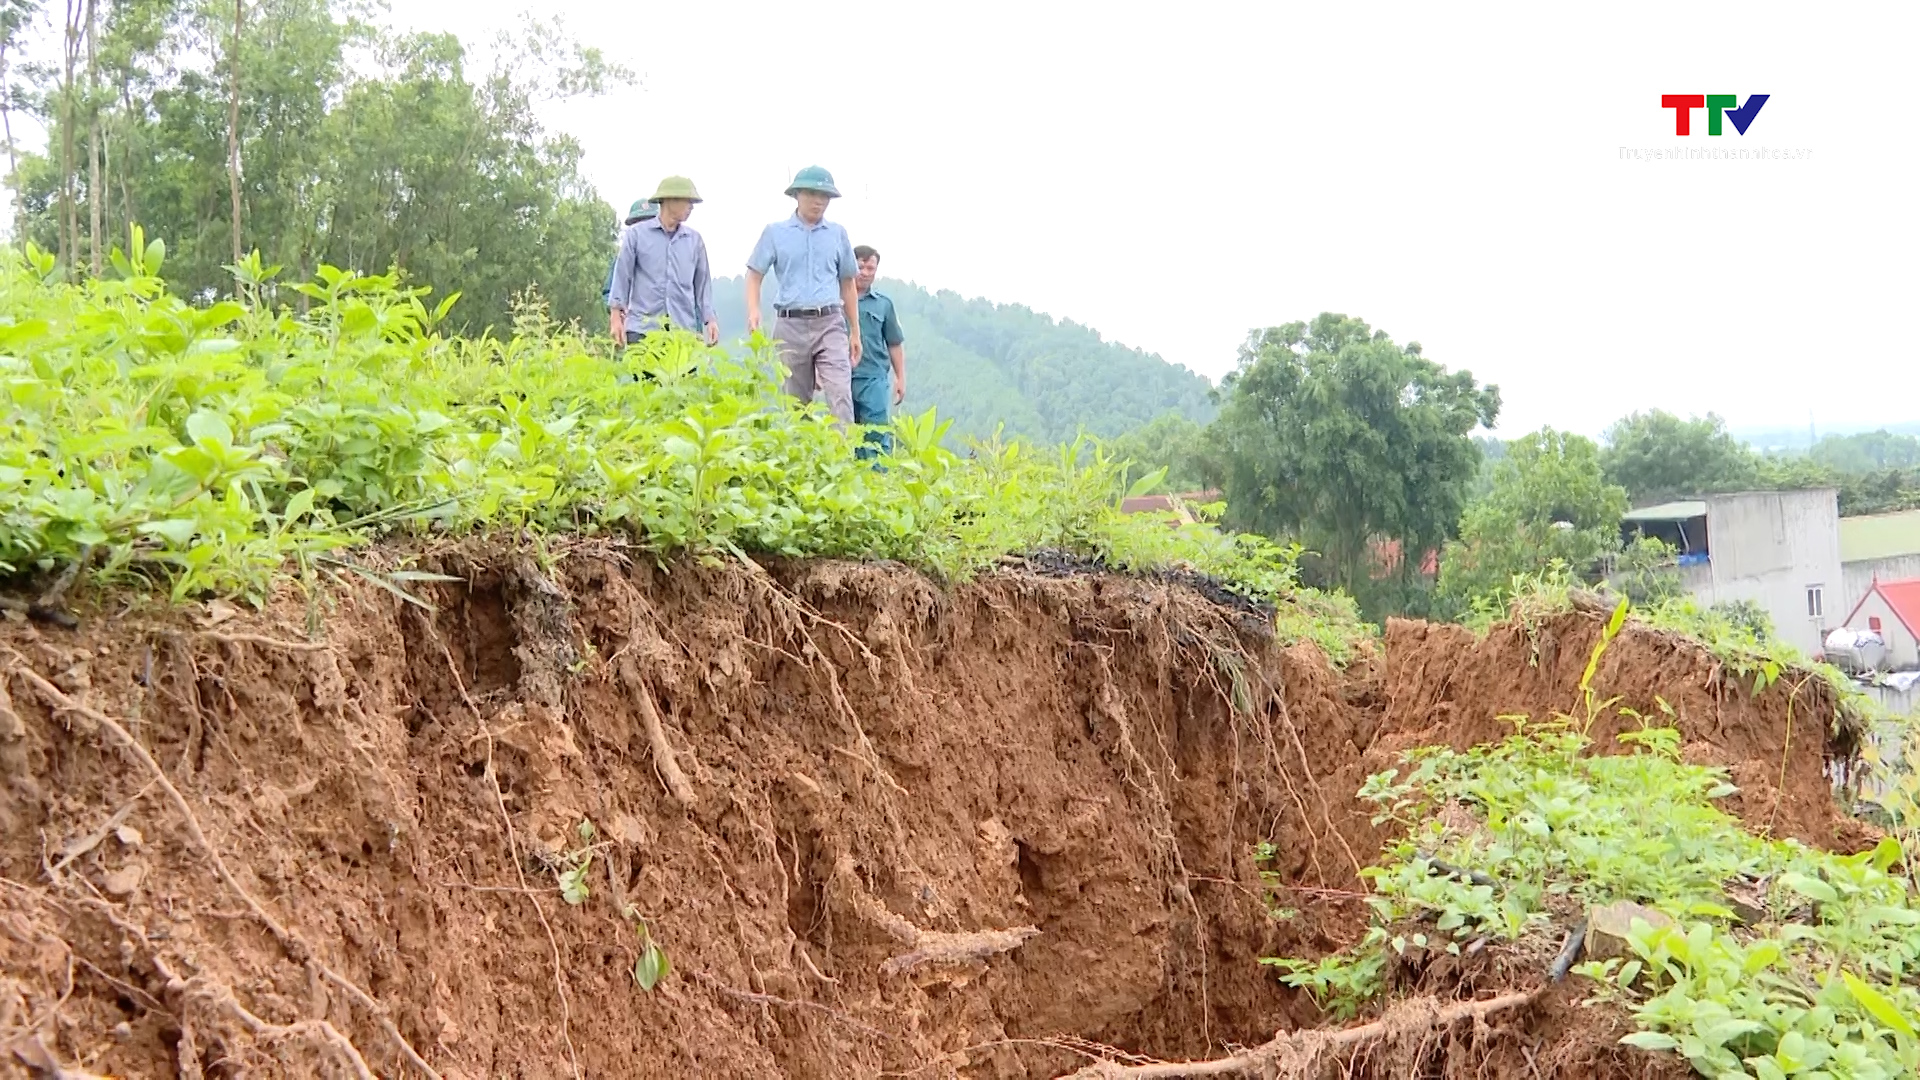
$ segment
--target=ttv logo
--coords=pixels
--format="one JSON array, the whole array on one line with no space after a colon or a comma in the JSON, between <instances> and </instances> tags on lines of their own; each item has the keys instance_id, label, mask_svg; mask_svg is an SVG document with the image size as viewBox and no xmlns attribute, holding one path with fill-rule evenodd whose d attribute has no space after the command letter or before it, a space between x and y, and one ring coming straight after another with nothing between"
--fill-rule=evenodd
<instances>
[{"instance_id":1,"label":"ttv logo","mask_svg":"<svg viewBox=\"0 0 1920 1080\"><path fill-rule=\"evenodd\" d=\"M1675 135L1686 136L1690 134L1690 119L1693 109L1706 108L1708 115L1708 136L1721 136L1723 116L1732 122L1737 132L1743 135L1768 99L1766 94L1749 95L1744 106L1738 106L1737 95L1666 94L1662 96L1662 107L1675 110Z\"/></svg>"}]
</instances>

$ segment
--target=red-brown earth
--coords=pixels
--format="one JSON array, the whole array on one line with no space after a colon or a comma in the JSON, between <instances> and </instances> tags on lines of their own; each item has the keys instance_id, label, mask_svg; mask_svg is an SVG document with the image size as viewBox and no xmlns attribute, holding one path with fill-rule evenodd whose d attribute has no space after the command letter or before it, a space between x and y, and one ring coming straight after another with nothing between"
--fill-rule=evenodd
<instances>
[{"instance_id":1,"label":"red-brown earth","mask_svg":"<svg viewBox=\"0 0 1920 1080\"><path fill-rule=\"evenodd\" d=\"M1328 1021L1257 959L1330 952L1365 928L1357 874L1385 840L1352 793L1409 746L1487 741L1510 731L1503 714L1570 712L1601 620L1578 612L1488 635L1400 621L1346 670L1181 586L1114 576L996 572L948 590L902 567L826 562L665 568L607 545L576 545L550 558L472 544L426 560L465 584L421 587L431 612L372 585L307 600L290 586L261 613L93 601L78 630L0 624L0 1048L15 1075L136 1077L340 1076L545 1077L1057 1077L1119 1052L1164 1060L1215 1057ZM1604 657L1595 686L1651 717L1665 701L1692 760L1728 766L1744 791L1733 808L1754 828L1847 848L1860 833L1833 810L1824 769L1834 705L1822 687L1785 678L1755 698L1694 644L1631 625ZM1679 1063L1617 1046L1624 1021L1561 985L1521 1009L1439 1028L1396 1011L1393 1038L1283 1075L1681 1077ZM1538 986L1490 962L1416 987L1429 1007ZM648 938L671 960L664 980L644 991L633 974ZM580 903L562 898L559 873L590 852ZM1276 890L1253 852L1271 843Z\"/></svg>"}]
</instances>

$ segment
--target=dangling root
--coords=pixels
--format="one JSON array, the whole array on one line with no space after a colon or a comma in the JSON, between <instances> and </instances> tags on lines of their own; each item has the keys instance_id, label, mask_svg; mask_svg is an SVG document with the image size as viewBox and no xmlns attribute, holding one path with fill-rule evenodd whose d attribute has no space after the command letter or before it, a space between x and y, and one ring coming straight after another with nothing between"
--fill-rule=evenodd
<instances>
[{"instance_id":1,"label":"dangling root","mask_svg":"<svg viewBox=\"0 0 1920 1080\"><path fill-rule=\"evenodd\" d=\"M377 1023L414 1067L433 1080L441 1080L440 1074L425 1061L398 1029L385 1006L360 987L322 962L307 942L277 920L233 875L203 830L189 803L149 752L116 718L75 700L32 669L24 657L14 651L11 671L26 680L54 709L79 715L107 730L158 784L182 819L192 844L211 862L218 878L244 902L249 911L272 935L295 963L310 967L321 978L338 987L376 1019Z\"/></svg>"},{"instance_id":2,"label":"dangling root","mask_svg":"<svg viewBox=\"0 0 1920 1080\"><path fill-rule=\"evenodd\" d=\"M1434 1009L1431 999L1405 1002L1391 1008L1380 1020L1350 1028L1330 1031L1308 1030L1282 1033L1268 1043L1229 1057L1198 1062L1125 1065L1103 1060L1070 1074L1065 1080L1132 1080L1224 1076L1252 1076L1301 1080L1317 1076L1334 1056L1389 1037L1403 1037L1412 1030L1439 1030L1464 1020L1481 1021L1494 1013L1528 1006L1543 992L1538 989Z\"/></svg>"},{"instance_id":3,"label":"dangling root","mask_svg":"<svg viewBox=\"0 0 1920 1080\"><path fill-rule=\"evenodd\" d=\"M656 768L672 797L683 809L690 810L695 806L696 798L693 788L675 758L675 753L665 735L664 727L651 692L631 658L623 655L618 662L619 673L630 694L638 703L647 732L649 744Z\"/></svg>"}]
</instances>

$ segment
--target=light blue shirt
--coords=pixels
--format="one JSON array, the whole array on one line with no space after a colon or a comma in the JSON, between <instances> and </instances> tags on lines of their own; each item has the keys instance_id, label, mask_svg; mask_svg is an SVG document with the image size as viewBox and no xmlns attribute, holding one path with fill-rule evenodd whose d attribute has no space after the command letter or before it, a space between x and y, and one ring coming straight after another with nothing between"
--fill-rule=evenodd
<instances>
[{"instance_id":1,"label":"light blue shirt","mask_svg":"<svg viewBox=\"0 0 1920 1080\"><path fill-rule=\"evenodd\" d=\"M848 234L841 225L823 219L818 225L808 225L797 215L765 227L747 263L748 269L763 275L772 272L777 279L773 302L776 308L799 307L823 307L841 303L841 283L856 277L857 265Z\"/></svg>"},{"instance_id":2,"label":"light blue shirt","mask_svg":"<svg viewBox=\"0 0 1920 1080\"><path fill-rule=\"evenodd\" d=\"M623 232L607 299L608 306L625 310L625 328L630 332L644 332L656 328L663 316L679 328L696 331L715 319L707 248L699 233L683 223L669 234L655 217L627 227Z\"/></svg>"}]
</instances>

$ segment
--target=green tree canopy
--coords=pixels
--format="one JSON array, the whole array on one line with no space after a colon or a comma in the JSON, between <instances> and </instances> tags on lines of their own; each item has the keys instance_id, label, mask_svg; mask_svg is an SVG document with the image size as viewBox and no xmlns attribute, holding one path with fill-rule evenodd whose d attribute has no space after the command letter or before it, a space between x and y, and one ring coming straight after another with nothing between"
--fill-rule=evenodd
<instances>
[{"instance_id":1,"label":"green tree canopy","mask_svg":"<svg viewBox=\"0 0 1920 1080\"><path fill-rule=\"evenodd\" d=\"M1673 498L1737 490L1754 486L1760 479L1760 459L1750 448L1732 437L1718 415L1684 420L1670 413L1657 410L1644 413L1637 412L1617 422L1609 433L1602 462L1608 480L1624 488L1635 505Z\"/></svg>"},{"instance_id":2,"label":"green tree canopy","mask_svg":"<svg viewBox=\"0 0 1920 1080\"><path fill-rule=\"evenodd\" d=\"M1906 434L1894 434L1884 430L1823 438L1809 450L1808 456L1812 461L1841 473L1862 474L1883 470L1920 467L1920 437Z\"/></svg>"},{"instance_id":3,"label":"green tree canopy","mask_svg":"<svg viewBox=\"0 0 1920 1080\"><path fill-rule=\"evenodd\" d=\"M1438 589L1444 602L1461 612L1475 599L1503 600L1514 575L1540 570L1557 558L1579 573L1619 547L1621 518L1628 508L1627 491L1604 478L1599 447L1590 439L1545 428L1508 443L1505 457L1494 467L1491 491L1468 507L1461 521L1459 541L1447 544L1441 562Z\"/></svg>"},{"instance_id":4,"label":"green tree canopy","mask_svg":"<svg viewBox=\"0 0 1920 1080\"><path fill-rule=\"evenodd\" d=\"M615 212L581 179L578 143L546 133L534 114L538 102L600 91L629 77L552 25L528 23L499 49L496 67L475 76L461 43L451 35L394 33L359 22L347 0L244 0L238 46L239 248L258 251L290 280L308 281L322 263L376 273L394 267L464 296L453 312L454 329L506 324L516 295L535 289L558 317L597 327L605 321L599 290L615 238ZM132 222L168 243L167 277L187 296L231 292L232 235L227 134L232 89L226 57L236 7L171 0L102 0L82 90L43 78L39 109L52 128L48 153L23 155L14 182L20 194L19 232L79 268L125 238ZM69 191L78 204L74 215L64 211Z\"/></svg>"},{"instance_id":5,"label":"green tree canopy","mask_svg":"<svg viewBox=\"0 0 1920 1080\"><path fill-rule=\"evenodd\" d=\"M1169 412L1106 443L1113 456L1132 460L1136 466L1132 475L1138 478L1163 467L1168 470L1161 489L1173 492L1190 492L1208 489L1218 482L1218 463L1208 451L1208 428L1179 413Z\"/></svg>"},{"instance_id":6,"label":"green tree canopy","mask_svg":"<svg viewBox=\"0 0 1920 1080\"><path fill-rule=\"evenodd\" d=\"M1471 435L1495 421L1500 403L1497 387L1478 385L1469 371L1451 372L1423 356L1417 343L1400 346L1359 319L1324 313L1313 320L1255 332L1241 349L1238 368L1223 386L1224 405L1209 438L1220 454L1229 519L1237 526L1272 535L1296 537L1324 557L1326 580L1352 592L1370 577L1370 542L1382 538L1401 542L1407 568L1419 565L1421 553L1438 547L1456 526L1482 455Z\"/></svg>"}]
</instances>

